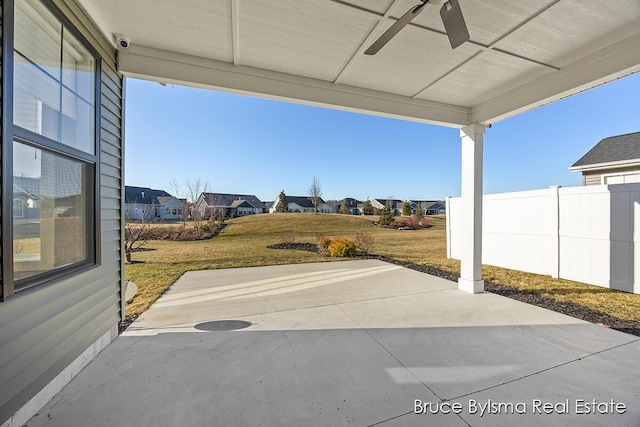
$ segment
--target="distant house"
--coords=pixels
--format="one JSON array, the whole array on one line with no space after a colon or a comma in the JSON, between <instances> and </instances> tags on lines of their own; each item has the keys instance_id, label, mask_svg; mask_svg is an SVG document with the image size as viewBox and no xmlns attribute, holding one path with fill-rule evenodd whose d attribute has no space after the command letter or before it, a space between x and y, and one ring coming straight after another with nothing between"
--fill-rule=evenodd
<instances>
[{"instance_id":1,"label":"distant house","mask_svg":"<svg viewBox=\"0 0 640 427\"><path fill-rule=\"evenodd\" d=\"M578 171L582 173L582 185L601 185L640 182L640 132L609 137L601 140L581 158L570 167L570 171Z\"/></svg>"},{"instance_id":2,"label":"distant house","mask_svg":"<svg viewBox=\"0 0 640 427\"><path fill-rule=\"evenodd\" d=\"M362 208L364 203L356 199L347 197L339 202L336 207L335 212L338 213L343 213L343 207L345 203L350 214L355 215L363 215Z\"/></svg>"},{"instance_id":3,"label":"distant house","mask_svg":"<svg viewBox=\"0 0 640 427\"><path fill-rule=\"evenodd\" d=\"M439 215L446 214L446 205L444 201L425 201L413 200L412 203L412 214L416 214L415 213L419 204L421 206L424 214L427 215Z\"/></svg>"},{"instance_id":4,"label":"distant house","mask_svg":"<svg viewBox=\"0 0 640 427\"><path fill-rule=\"evenodd\" d=\"M158 190L145 187L125 186L125 215L127 219L134 220L149 219L172 220L178 220L182 218L182 214L187 202L177 198L162 190Z\"/></svg>"},{"instance_id":5,"label":"distant house","mask_svg":"<svg viewBox=\"0 0 640 427\"><path fill-rule=\"evenodd\" d=\"M158 199L159 205L156 209L156 214L166 220L182 220L185 213L186 203L186 199L179 199L173 196L159 196Z\"/></svg>"},{"instance_id":6,"label":"distant house","mask_svg":"<svg viewBox=\"0 0 640 427\"><path fill-rule=\"evenodd\" d=\"M331 213L339 213L339 211L338 206L340 205L340 201L333 199L329 200L326 200L325 203L330 207L331 211Z\"/></svg>"},{"instance_id":7,"label":"distant house","mask_svg":"<svg viewBox=\"0 0 640 427\"><path fill-rule=\"evenodd\" d=\"M289 212L300 213L312 213L316 212L315 206L309 197L297 196L285 196ZM323 199L320 199L320 204L318 207L318 212L323 213L331 213L332 211L331 206L326 203ZM277 199L269 210L270 214L271 213L277 212L279 201Z\"/></svg>"},{"instance_id":8,"label":"distant house","mask_svg":"<svg viewBox=\"0 0 640 427\"><path fill-rule=\"evenodd\" d=\"M391 202L391 211L394 216L398 216L402 214L402 210L404 202L402 200L394 199L383 199L377 198L379 199L372 199L371 203L375 211L376 212L384 208L388 200Z\"/></svg>"},{"instance_id":9,"label":"distant house","mask_svg":"<svg viewBox=\"0 0 640 427\"><path fill-rule=\"evenodd\" d=\"M222 193L202 193L196 202L194 208L202 215L207 218L211 217L232 218L249 215L265 213L266 211L265 204L258 198L254 195Z\"/></svg>"}]
</instances>

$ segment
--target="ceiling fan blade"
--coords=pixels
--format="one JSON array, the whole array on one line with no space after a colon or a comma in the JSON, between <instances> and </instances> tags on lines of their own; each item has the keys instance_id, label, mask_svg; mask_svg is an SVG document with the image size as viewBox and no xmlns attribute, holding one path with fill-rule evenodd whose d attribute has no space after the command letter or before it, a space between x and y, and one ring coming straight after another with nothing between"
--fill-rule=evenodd
<instances>
[{"instance_id":1,"label":"ceiling fan blade","mask_svg":"<svg viewBox=\"0 0 640 427\"><path fill-rule=\"evenodd\" d=\"M470 36L463 16L462 11L457 0L450 0L441 7L440 14L452 48L454 49L463 43L469 40Z\"/></svg>"},{"instance_id":2,"label":"ceiling fan blade","mask_svg":"<svg viewBox=\"0 0 640 427\"><path fill-rule=\"evenodd\" d=\"M423 3L412 8L408 11L398 20L384 33L364 52L367 55L374 55L383 47L402 29L413 19L420 14L429 0L423 1Z\"/></svg>"}]
</instances>

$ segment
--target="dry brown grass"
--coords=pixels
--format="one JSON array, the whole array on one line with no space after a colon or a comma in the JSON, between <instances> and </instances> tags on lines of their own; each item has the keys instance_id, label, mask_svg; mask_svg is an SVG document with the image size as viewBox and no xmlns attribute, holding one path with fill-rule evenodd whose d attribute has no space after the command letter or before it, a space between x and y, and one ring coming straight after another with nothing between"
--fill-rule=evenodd
<instances>
[{"instance_id":1,"label":"dry brown grass","mask_svg":"<svg viewBox=\"0 0 640 427\"><path fill-rule=\"evenodd\" d=\"M313 262L333 262L336 258L328 258L304 251L266 248L267 246L281 243L284 236L294 234L296 242L315 244L320 236L334 237L345 236L353 240L358 232L370 234L374 240L371 253L440 269L459 274L459 261L446 258L445 217L441 216L430 217L433 227L428 229L402 231L377 227L372 223L377 217L359 217L336 214L266 214L233 219L218 237L209 240L189 242L151 241L148 245L148 251L133 253L134 264L126 266L126 278L138 284L138 294L127 306L127 315L139 314L145 310L185 271ZM589 285L485 265L482 270L484 280L538 293L560 301L570 301L627 320L640 320L640 295L627 294Z\"/></svg>"}]
</instances>

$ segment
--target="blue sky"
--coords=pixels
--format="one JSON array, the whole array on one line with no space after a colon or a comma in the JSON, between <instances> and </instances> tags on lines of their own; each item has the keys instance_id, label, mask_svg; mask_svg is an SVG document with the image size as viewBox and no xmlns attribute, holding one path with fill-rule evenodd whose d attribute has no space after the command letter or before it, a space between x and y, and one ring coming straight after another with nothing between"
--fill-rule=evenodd
<instances>
[{"instance_id":1,"label":"blue sky","mask_svg":"<svg viewBox=\"0 0 640 427\"><path fill-rule=\"evenodd\" d=\"M274 200L282 189L291 196L305 196L314 176L319 179L324 199L358 198L437 199L460 195L460 130L429 125L217 92L127 79L125 184L169 190L172 179L182 184L198 177L208 182L212 192L254 194L264 201ZM567 169L601 139L609 136L640 131L640 72L560 101L496 123L486 131L484 141L484 194L544 188L553 185L580 186L580 174Z\"/></svg>"}]
</instances>

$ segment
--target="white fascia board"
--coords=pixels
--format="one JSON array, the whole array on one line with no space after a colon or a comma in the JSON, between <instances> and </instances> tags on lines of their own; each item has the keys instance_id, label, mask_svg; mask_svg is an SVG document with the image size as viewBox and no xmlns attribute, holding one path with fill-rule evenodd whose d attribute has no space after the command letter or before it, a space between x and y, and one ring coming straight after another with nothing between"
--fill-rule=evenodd
<instances>
[{"instance_id":1,"label":"white fascia board","mask_svg":"<svg viewBox=\"0 0 640 427\"><path fill-rule=\"evenodd\" d=\"M126 76L165 83L202 88L317 106L456 128L460 128L470 124L470 109L466 107L417 99L393 94L345 85L246 66L235 66L229 63L136 45L124 51L119 49L118 70Z\"/></svg>"},{"instance_id":2,"label":"white fascia board","mask_svg":"<svg viewBox=\"0 0 640 427\"><path fill-rule=\"evenodd\" d=\"M471 108L471 123L490 124L535 108L564 98L640 71L640 33L627 38L564 67L557 71L546 74L535 80L488 101Z\"/></svg>"},{"instance_id":3,"label":"white fascia board","mask_svg":"<svg viewBox=\"0 0 640 427\"><path fill-rule=\"evenodd\" d=\"M603 170L619 168L628 167L640 167L640 159L632 159L620 161L610 162L580 166L573 166L568 169L571 171L582 171Z\"/></svg>"}]
</instances>

